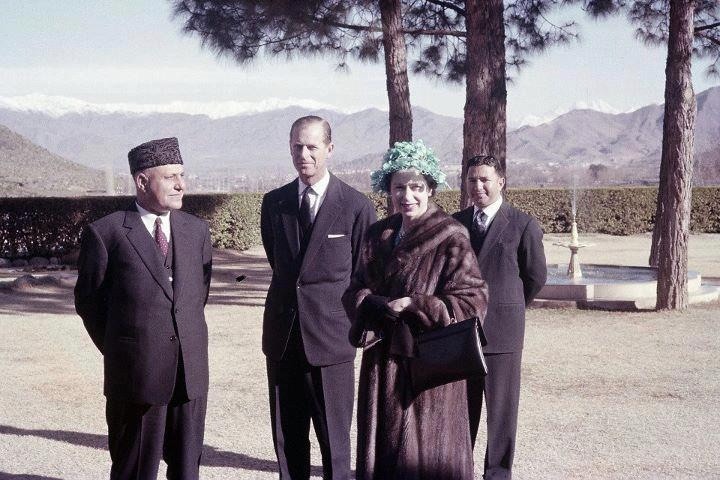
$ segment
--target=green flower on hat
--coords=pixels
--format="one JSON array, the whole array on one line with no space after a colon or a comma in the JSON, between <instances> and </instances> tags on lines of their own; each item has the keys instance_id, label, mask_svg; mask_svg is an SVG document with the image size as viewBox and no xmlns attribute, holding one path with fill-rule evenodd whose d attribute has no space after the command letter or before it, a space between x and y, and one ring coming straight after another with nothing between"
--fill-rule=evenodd
<instances>
[{"instance_id":1,"label":"green flower on hat","mask_svg":"<svg viewBox=\"0 0 720 480\"><path fill-rule=\"evenodd\" d=\"M444 184L446 176L440 169L439 160L431 149L424 144L422 140L413 141L396 142L385 154L381 168L371 173L371 185L374 192L386 192L390 189L388 184L391 176L395 171L413 169L417 170L422 174L430 176L438 185Z\"/></svg>"}]
</instances>

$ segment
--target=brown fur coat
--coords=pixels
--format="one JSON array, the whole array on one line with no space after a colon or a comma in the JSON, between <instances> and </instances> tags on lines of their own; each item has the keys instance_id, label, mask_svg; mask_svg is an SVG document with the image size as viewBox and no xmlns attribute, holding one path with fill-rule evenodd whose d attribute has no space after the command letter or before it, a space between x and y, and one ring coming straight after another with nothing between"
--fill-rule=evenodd
<instances>
[{"instance_id":1,"label":"brown fur coat","mask_svg":"<svg viewBox=\"0 0 720 480\"><path fill-rule=\"evenodd\" d=\"M360 266L344 298L345 306L355 323L354 329L384 331L386 337L364 350L360 375L358 406L358 422L357 479L473 479L473 467L465 381L451 383L413 395L407 370L408 358L391 354L392 339L388 337L394 330L383 327L382 310L365 308L364 302L381 297L383 302L406 296L412 297L413 303L399 318L414 333L444 326L451 322L449 304L458 320L474 316L484 317L487 306L487 287L480 275L476 258L469 243L466 228L430 203L427 213L407 233L396 247L395 238L402 221L399 213L371 225L361 256Z\"/></svg>"}]
</instances>

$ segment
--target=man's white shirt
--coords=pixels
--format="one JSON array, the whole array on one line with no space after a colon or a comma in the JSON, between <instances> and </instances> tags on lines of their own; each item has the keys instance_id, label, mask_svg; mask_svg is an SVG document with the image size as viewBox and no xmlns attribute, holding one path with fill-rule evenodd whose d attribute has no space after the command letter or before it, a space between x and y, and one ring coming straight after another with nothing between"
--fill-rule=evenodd
<instances>
[{"instance_id":1,"label":"man's white shirt","mask_svg":"<svg viewBox=\"0 0 720 480\"><path fill-rule=\"evenodd\" d=\"M482 208L482 209L477 206L474 206L473 218L477 218L478 211L481 210L484 212L487 217L484 223L487 230L500 208L502 204L503 199L501 194L498 199L494 202L486 207Z\"/></svg>"},{"instance_id":2,"label":"man's white shirt","mask_svg":"<svg viewBox=\"0 0 720 480\"><path fill-rule=\"evenodd\" d=\"M310 207L311 221L314 222L316 216L326 196L327 190L329 184L330 176L328 171L326 171L324 176L308 190L308 197L310 201ZM308 186L298 178L298 205L301 204L303 193Z\"/></svg>"}]
</instances>

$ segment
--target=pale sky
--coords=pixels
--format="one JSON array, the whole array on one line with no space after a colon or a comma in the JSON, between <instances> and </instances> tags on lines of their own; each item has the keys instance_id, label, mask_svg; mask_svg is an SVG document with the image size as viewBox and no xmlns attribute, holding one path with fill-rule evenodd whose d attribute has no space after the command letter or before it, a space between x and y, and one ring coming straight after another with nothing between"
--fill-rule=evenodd
<instances>
[{"instance_id":1,"label":"pale sky","mask_svg":"<svg viewBox=\"0 0 720 480\"><path fill-rule=\"evenodd\" d=\"M199 39L181 34L181 21L171 19L170 3L163 0L27 0L0 0L3 22L0 38L0 98L37 94L70 97L93 103L126 103L159 104L174 102L259 102L270 98L315 100L349 112L369 107L387 108L383 65L366 65L352 62L350 74L335 72L333 59L321 58L288 62L283 59L261 60L241 66L201 48ZM633 38L632 29L623 17L598 22L585 20L580 14L565 10L559 17L580 19L582 41L534 56L509 86L508 107L510 124L517 124L530 117L541 117L579 105L604 105L604 110L625 111L663 100L665 49L646 47ZM464 103L464 86L440 83L416 76L410 76L411 102L440 114L461 117ZM695 61L694 74L695 92L720 84L720 80L707 78L704 71L708 61Z\"/></svg>"}]
</instances>

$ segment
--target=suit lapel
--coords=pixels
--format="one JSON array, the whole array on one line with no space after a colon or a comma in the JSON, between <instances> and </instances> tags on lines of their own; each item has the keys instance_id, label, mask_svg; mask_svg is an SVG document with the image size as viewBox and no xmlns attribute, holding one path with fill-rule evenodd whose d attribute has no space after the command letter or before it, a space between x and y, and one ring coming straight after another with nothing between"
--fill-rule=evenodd
<instances>
[{"instance_id":1,"label":"suit lapel","mask_svg":"<svg viewBox=\"0 0 720 480\"><path fill-rule=\"evenodd\" d=\"M177 299L183 287L187 276L187 262L194 257L192 250L194 244L191 239L185 222L171 211L170 217L173 253L173 290ZM195 258L198 252L195 252Z\"/></svg>"},{"instance_id":2,"label":"suit lapel","mask_svg":"<svg viewBox=\"0 0 720 480\"><path fill-rule=\"evenodd\" d=\"M173 294L166 270L162 262L157 246L140 218L139 213L134 209L126 211L124 226L129 229L127 237L132 246L155 280L160 286L167 297L172 300Z\"/></svg>"},{"instance_id":3,"label":"suit lapel","mask_svg":"<svg viewBox=\"0 0 720 480\"><path fill-rule=\"evenodd\" d=\"M311 263L322 244L327 238L328 231L335 221L342 209L343 201L343 196L340 184L336 178L330 174L330 179L325 198L317 214L314 222L310 239L302 263L301 270Z\"/></svg>"},{"instance_id":4,"label":"suit lapel","mask_svg":"<svg viewBox=\"0 0 720 480\"><path fill-rule=\"evenodd\" d=\"M501 206L494 218L487 232L478 256L478 261L481 265L488 253L498 241L502 233L509 223L509 220L507 216L507 205L504 200Z\"/></svg>"},{"instance_id":5,"label":"suit lapel","mask_svg":"<svg viewBox=\"0 0 720 480\"><path fill-rule=\"evenodd\" d=\"M282 199L278 203L280 213L287 242L290 248L293 258L296 258L299 254L300 249L298 221L299 209L297 192L298 190L298 179L290 183Z\"/></svg>"},{"instance_id":6,"label":"suit lapel","mask_svg":"<svg viewBox=\"0 0 720 480\"><path fill-rule=\"evenodd\" d=\"M461 211L457 219L467 228L468 232L471 232L473 227L473 220L474 208L471 204L471 206Z\"/></svg>"}]
</instances>

